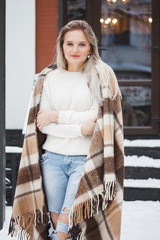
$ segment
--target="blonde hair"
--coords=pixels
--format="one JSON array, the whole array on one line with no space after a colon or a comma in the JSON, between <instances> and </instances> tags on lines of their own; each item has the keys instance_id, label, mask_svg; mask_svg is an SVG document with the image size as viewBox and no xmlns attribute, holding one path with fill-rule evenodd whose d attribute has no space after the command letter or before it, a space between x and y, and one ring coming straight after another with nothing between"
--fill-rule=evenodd
<instances>
[{"instance_id":1,"label":"blonde hair","mask_svg":"<svg viewBox=\"0 0 160 240\"><path fill-rule=\"evenodd\" d=\"M86 59L86 62L85 62L81 71L85 73L87 77L90 89L92 93L93 98L97 98L96 99L100 105L101 104L103 100L101 94L100 85L100 81L108 81L109 79L107 72L109 66L101 60L101 58L99 54L98 49L97 39L91 27L86 21L82 20L73 20L65 25L61 30L57 39L57 54L56 63L58 68L61 69L67 69L67 61L64 56L63 51L64 36L68 31L81 30L84 32L90 44L91 50L91 54L89 59Z\"/></svg>"}]
</instances>

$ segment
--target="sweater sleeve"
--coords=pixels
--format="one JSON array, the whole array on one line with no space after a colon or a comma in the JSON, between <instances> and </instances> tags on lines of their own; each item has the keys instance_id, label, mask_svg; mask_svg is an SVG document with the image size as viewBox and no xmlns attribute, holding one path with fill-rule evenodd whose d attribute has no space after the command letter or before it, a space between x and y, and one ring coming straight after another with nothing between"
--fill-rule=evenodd
<instances>
[{"instance_id":1,"label":"sweater sleeve","mask_svg":"<svg viewBox=\"0 0 160 240\"><path fill-rule=\"evenodd\" d=\"M43 126L42 133L46 133L45 134L57 137L64 138L70 138L83 137L82 133L81 132L81 125L67 124L58 124L52 123L48 125L44 127Z\"/></svg>"},{"instance_id":2,"label":"sweater sleeve","mask_svg":"<svg viewBox=\"0 0 160 240\"><path fill-rule=\"evenodd\" d=\"M67 138L75 138L81 136L81 137L83 136L81 132L81 125L79 124L58 124L52 123L48 125L44 127L43 126L42 132L48 135L51 135L56 137ZM49 93L44 84L43 92L42 90L42 95L40 107L40 110L53 110L49 100Z\"/></svg>"},{"instance_id":3,"label":"sweater sleeve","mask_svg":"<svg viewBox=\"0 0 160 240\"><path fill-rule=\"evenodd\" d=\"M53 110L51 104L50 103L49 96L49 92L47 90L45 83L44 84L42 92L42 95L40 105L40 110Z\"/></svg>"},{"instance_id":4,"label":"sweater sleeve","mask_svg":"<svg viewBox=\"0 0 160 240\"><path fill-rule=\"evenodd\" d=\"M83 124L83 123L88 121L97 116L98 112L98 104L96 100L94 100L92 105L90 109L86 111L82 112L72 111L73 110L63 111L59 111L58 123L59 122L61 124Z\"/></svg>"}]
</instances>

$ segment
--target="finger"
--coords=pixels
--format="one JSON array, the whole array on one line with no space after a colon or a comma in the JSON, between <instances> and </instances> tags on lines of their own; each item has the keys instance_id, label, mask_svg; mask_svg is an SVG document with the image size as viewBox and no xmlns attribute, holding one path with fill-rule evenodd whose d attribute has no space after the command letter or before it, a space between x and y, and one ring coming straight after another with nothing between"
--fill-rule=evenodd
<instances>
[{"instance_id":1,"label":"finger","mask_svg":"<svg viewBox=\"0 0 160 240\"><path fill-rule=\"evenodd\" d=\"M41 118L40 116L41 115L37 116L36 120L38 121L36 122L39 122Z\"/></svg>"},{"instance_id":2,"label":"finger","mask_svg":"<svg viewBox=\"0 0 160 240\"><path fill-rule=\"evenodd\" d=\"M40 128L41 126L41 124L39 123L37 123L37 127Z\"/></svg>"},{"instance_id":3,"label":"finger","mask_svg":"<svg viewBox=\"0 0 160 240\"><path fill-rule=\"evenodd\" d=\"M42 126L40 125L37 126L40 131L42 130Z\"/></svg>"},{"instance_id":4,"label":"finger","mask_svg":"<svg viewBox=\"0 0 160 240\"><path fill-rule=\"evenodd\" d=\"M40 110L37 114L37 116L43 112L41 111Z\"/></svg>"},{"instance_id":5,"label":"finger","mask_svg":"<svg viewBox=\"0 0 160 240\"><path fill-rule=\"evenodd\" d=\"M39 117L37 114L36 121L38 121Z\"/></svg>"}]
</instances>

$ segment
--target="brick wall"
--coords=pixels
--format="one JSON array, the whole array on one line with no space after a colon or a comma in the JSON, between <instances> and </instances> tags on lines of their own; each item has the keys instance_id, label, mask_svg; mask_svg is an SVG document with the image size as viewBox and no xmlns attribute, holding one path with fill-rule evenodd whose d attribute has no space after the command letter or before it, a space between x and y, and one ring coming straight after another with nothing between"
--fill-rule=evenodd
<instances>
[{"instance_id":1,"label":"brick wall","mask_svg":"<svg viewBox=\"0 0 160 240\"><path fill-rule=\"evenodd\" d=\"M52 62L56 52L55 50L55 46L58 32L58 0L36 0L36 73L40 72L41 70Z\"/></svg>"}]
</instances>

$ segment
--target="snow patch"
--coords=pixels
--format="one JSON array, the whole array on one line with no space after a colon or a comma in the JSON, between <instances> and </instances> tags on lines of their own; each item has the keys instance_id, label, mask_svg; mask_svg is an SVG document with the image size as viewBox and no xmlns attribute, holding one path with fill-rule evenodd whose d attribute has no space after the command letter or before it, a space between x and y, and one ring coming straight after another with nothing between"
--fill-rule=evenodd
<instances>
[{"instance_id":1,"label":"snow patch","mask_svg":"<svg viewBox=\"0 0 160 240\"><path fill-rule=\"evenodd\" d=\"M21 147L7 146L5 148L6 153L22 153L22 148Z\"/></svg>"},{"instance_id":2,"label":"snow patch","mask_svg":"<svg viewBox=\"0 0 160 240\"><path fill-rule=\"evenodd\" d=\"M155 202L151 201L124 201L122 211L122 223L121 240L151 240L156 240L160 239L159 222L160 224L160 203L159 201ZM12 207L6 207L6 220L4 223L3 229L0 232L0 239L7 240L14 240L18 238L16 238L8 236L8 231L9 223L11 215Z\"/></svg>"},{"instance_id":3,"label":"snow patch","mask_svg":"<svg viewBox=\"0 0 160 240\"><path fill-rule=\"evenodd\" d=\"M160 238L159 223L160 225L160 203L159 201L155 202L151 201L133 201L129 202L124 202L123 206L122 215L122 227L121 240L159 240Z\"/></svg>"},{"instance_id":4,"label":"snow patch","mask_svg":"<svg viewBox=\"0 0 160 240\"><path fill-rule=\"evenodd\" d=\"M160 139L154 139L150 140L149 138L149 140L143 139L133 140L129 140L125 139L124 142L124 146L127 147L160 147Z\"/></svg>"},{"instance_id":5,"label":"snow patch","mask_svg":"<svg viewBox=\"0 0 160 240\"><path fill-rule=\"evenodd\" d=\"M160 168L160 159L156 159L150 158L146 156L141 156L139 157L135 155L131 156L125 156L124 159L124 163L126 167L147 167Z\"/></svg>"},{"instance_id":6,"label":"snow patch","mask_svg":"<svg viewBox=\"0 0 160 240\"><path fill-rule=\"evenodd\" d=\"M124 187L140 188L155 188L160 189L160 179L154 179L148 178L150 179L145 180L147 179L125 179L124 182Z\"/></svg>"}]
</instances>

